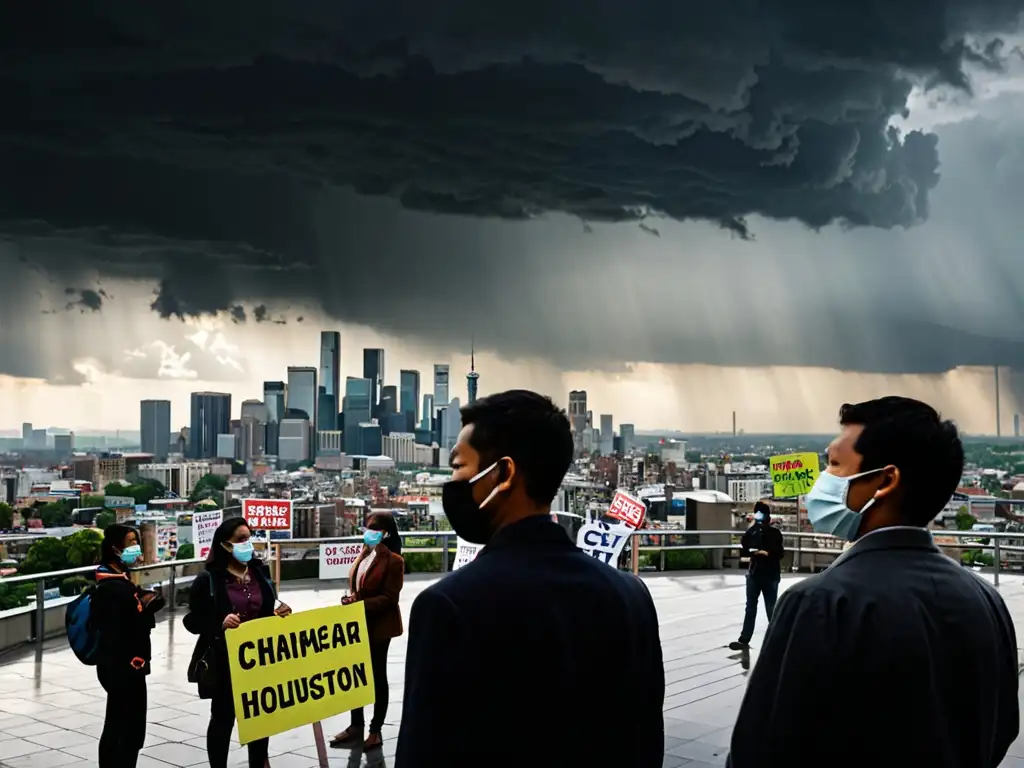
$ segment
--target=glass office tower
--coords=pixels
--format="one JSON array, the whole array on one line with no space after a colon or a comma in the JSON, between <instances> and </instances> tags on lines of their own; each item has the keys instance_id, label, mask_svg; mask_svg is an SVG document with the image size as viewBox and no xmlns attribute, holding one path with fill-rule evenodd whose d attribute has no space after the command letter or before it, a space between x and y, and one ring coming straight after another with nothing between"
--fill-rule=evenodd
<instances>
[{"instance_id":1,"label":"glass office tower","mask_svg":"<svg viewBox=\"0 0 1024 768\"><path fill-rule=\"evenodd\" d=\"M340 383L340 333L336 331L321 331L319 383L316 430L337 430L337 417L341 398Z\"/></svg>"},{"instance_id":2,"label":"glass office tower","mask_svg":"<svg viewBox=\"0 0 1024 768\"><path fill-rule=\"evenodd\" d=\"M154 461L161 462L166 460L169 451L171 428L171 402L166 400L142 400L140 411L140 426L141 452L154 455Z\"/></svg>"},{"instance_id":3,"label":"glass office tower","mask_svg":"<svg viewBox=\"0 0 1024 768\"><path fill-rule=\"evenodd\" d=\"M372 388L371 399L371 414L376 416L380 401L384 377L384 349L363 348L363 378L371 381Z\"/></svg>"},{"instance_id":4,"label":"glass office tower","mask_svg":"<svg viewBox=\"0 0 1024 768\"><path fill-rule=\"evenodd\" d=\"M373 383L370 379L349 377L346 380L343 411L344 415L343 436L344 450L347 455L358 455L362 453L361 447L360 424L371 422L371 400L373 389Z\"/></svg>"},{"instance_id":5,"label":"glass office tower","mask_svg":"<svg viewBox=\"0 0 1024 768\"><path fill-rule=\"evenodd\" d=\"M231 395L226 393L206 392L196 392L191 394L191 403L189 445L188 456L193 459L214 458L217 454L217 435L230 433Z\"/></svg>"},{"instance_id":6,"label":"glass office tower","mask_svg":"<svg viewBox=\"0 0 1024 768\"><path fill-rule=\"evenodd\" d=\"M405 431L410 432L414 431L417 419L417 412L420 396L420 373L415 370L400 370L400 413L404 414L406 423Z\"/></svg>"},{"instance_id":7,"label":"glass office tower","mask_svg":"<svg viewBox=\"0 0 1024 768\"><path fill-rule=\"evenodd\" d=\"M287 388L285 382L279 381L265 381L263 387L263 399L267 409L266 436L265 452L269 456L277 456L279 452L279 445L280 423L284 417L286 406L286 396Z\"/></svg>"}]
</instances>

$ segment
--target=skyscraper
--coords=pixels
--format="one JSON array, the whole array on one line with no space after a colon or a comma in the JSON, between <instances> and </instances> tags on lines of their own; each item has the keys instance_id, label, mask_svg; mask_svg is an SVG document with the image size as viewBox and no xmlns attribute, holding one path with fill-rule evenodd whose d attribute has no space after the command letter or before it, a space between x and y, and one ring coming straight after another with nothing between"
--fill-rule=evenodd
<instances>
[{"instance_id":1,"label":"skyscraper","mask_svg":"<svg viewBox=\"0 0 1024 768\"><path fill-rule=\"evenodd\" d=\"M434 405L439 408L445 406L449 403L449 378L450 366L447 364L434 364L433 368L434 390Z\"/></svg>"},{"instance_id":2,"label":"skyscraper","mask_svg":"<svg viewBox=\"0 0 1024 768\"><path fill-rule=\"evenodd\" d=\"M635 429L633 424L625 424L620 424L621 452L624 456L629 456L633 450L635 442Z\"/></svg>"},{"instance_id":3,"label":"skyscraper","mask_svg":"<svg viewBox=\"0 0 1024 768\"><path fill-rule=\"evenodd\" d=\"M217 453L217 441L218 435L230 433L231 395L226 393L206 392L193 392L191 396L191 406L188 456L195 459L216 457Z\"/></svg>"},{"instance_id":4,"label":"skyscraper","mask_svg":"<svg viewBox=\"0 0 1024 768\"><path fill-rule=\"evenodd\" d=\"M270 456L277 456L279 452L279 441L280 423L284 416L286 408L286 396L287 388L284 382L278 381L265 381L263 387L264 403L267 409L265 448L266 454Z\"/></svg>"},{"instance_id":5,"label":"skyscraper","mask_svg":"<svg viewBox=\"0 0 1024 768\"><path fill-rule=\"evenodd\" d=\"M392 385L388 385L381 388L381 397L378 410L379 416L382 420L387 417L399 413L399 402L398 387Z\"/></svg>"},{"instance_id":6,"label":"skyscraper","mask_svg":"<svg viewBox=\"0 0 1024 768\"><path fill-rule=\"evenodd\" d=\"M568 415L574 442L574 446L577 454L582 453L584 449L583 442L584 431L587 426L587 392L582 390L574 390L569 392L569 402Z\"/></svg>"},{"instance_id":7,"label":"skyscraper","mask_svg":"<svg viewBox=\"0 0 1024 768\"><path fill-rule=\"evenodd\" d=\"M166 460L170 444L171 426L171 402L166 400L142 400L140 406L140 424L141 452L151 454L158 463Z\"/></svg>"},{"instance_id":8,"label":"skyscraper","mask_svg":"<svg viewBox=\"0 0 1024 768\"><path fill-rule=\"evenodd\" d=\"M288 381L286 403L287 410L295 412L301 412L313 425L316 421L317 387L317 369L310 367L299 367L291 366L287 368ZM294 413L289 418L296 418L298 413Z\"/></svg>"},{"instance_id":9,"label":"skyscraper","mask_svg":"<svg viewBox=\"0 0 1024 768\"><path fill-rule=\"evenodd\" d=\"M611 455L614 451L614 439L613 416L610 414L602 414L600 417L600 453L606 456Z\"/></svg>"},{"instance_id":10,"label":"skyscraper","mask_svg":"<svg viewBox=\"0 0 1024 768\"><path fill-rule=\"evenodd\" d=\"M477 396L479 375L475 370L475 343L471 343L471 370L467 374L467 387L468 403L471 404L477 400Z\"/></svg>"},{"instance_id":11,"label":"skyscraper","mask_svg":"<svg viewBox=\"0 0 1024 768\"><path fill-rule=\"evenodd\" d=\"M336 331L322 331L320 343L320 364L316 430L337 430L337 419L341 396L340 385L340 333Z\"/></svg>"},{"instance_id":12,"label":"skyscraper","mask_svg":"<svg viewBox=\"0 0 1024 768\"><path fill-rule=\"evenodd\" d=\"M404 369L400 371L400 412L405 415L406 422L405 431L410 433L415 429L420 393L420 376L419 371Z\"/></svg>"},{"instance_id":13,"label":"skyscraper","mask_svg":"<svg viewBox=\"0 0 1024 768\"><path fill-rule=\"evenodd\" d=\"M434 411L434 394L423 394L422 403L422 414L420 424L421 429L429 431L433 429Z\"/></svg>"},{"instance_id":14,"label":"skyscraper","mask_svg":"<svg viewBox=\"0 0 1024 768\"><path fill-rule=\"evenodd\" d=\"M371 411L374 416L378 411L385 372L384 367L384 350L376 348L363 348L363 378L371 381L372 388L371 397Z\"/></svg>"},{"instance_id":15,"label":"skyscraper","mask_svg":"<svg viewBox=\"0 0 1024 768\"><path fill-rule=\"evenodd\" d=\"M367 423L371 420L371 400L373 388L373 382L369 379L363 378L347 377L346 380L343 410L344 414L343 437L345 453L349 455L357 455L361 453L361 441L359 429L360 424Z\"/></svg>"}]
</instances>

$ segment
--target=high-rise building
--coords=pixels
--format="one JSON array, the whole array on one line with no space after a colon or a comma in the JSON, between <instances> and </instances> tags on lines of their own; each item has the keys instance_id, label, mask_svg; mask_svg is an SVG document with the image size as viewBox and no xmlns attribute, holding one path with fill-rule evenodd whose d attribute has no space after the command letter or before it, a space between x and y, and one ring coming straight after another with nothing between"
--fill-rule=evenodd
<instances>
[{"instance_id":1,"label":"high-rise building","mask_svg":"<svg viewBox=\"0 0 1024 768\"><path fill-rule=\"evenodd\" d=\"M65 459L70 458L74 450L74 432L66 434L60 434L54 435L54 451L60 458Z\"/></svg>"},{"instance_id":2,"label":"high-rise building","mask_svg":"<svg viewBox=\"0 0 1024 768\"><path fill-rule=\"evenodd\" d=\"M383 451L382 436L381 427L374 419L369 422L362 423L358 426L360 449L359 454L367 456L381 456Z\"/></svg>"},{"instance_id":3,"label":"high-rise building","mask_svg":"<svg viewBox=\"0 0 1024 768\"><path fill-rule=\"evenodd\" d=\"M624 424L620 424L621 452L624 456L629 456L633 451L635 444L635 429L633 424Z\"/></svg>"},{"instance_id":4,"label":"high-rise building","mask_svg":"<svg viewBox=\"0 0 1024 768\"><path fill-rule=\"evenodd\" d=\"M600 417L600 453L606 456L610 455L614 452L613 443L614 439L613 418L612 414L602 414Z\"/></svg>"},{"instance_id":5,"label":"high-rise building","mask_svg":"<svg viewBox=\"0 0 1024 768\"><path fill-rule=\"evenodd\" d=\"M417 412L420 396L420 376L419 371L403 369L400 373L400 413L404 414L407 422L404 432L413 432L417 419Z\"/></svg>"},{"instance_id":6,"label":"high-rise building","mask_svg":"<svg viewBox=\"0 0 1024 768\"><path fill-rule=\"evenodd\" d=\"M450 366L447 364L433 364L434 407L438 408L449 405L449 380Z\"/></svg>"},{"instance_id":7,"label":"high-rise building","mask_svg":"<svg viewBox=\"0 0 1024 768\"><path fill-rule=\"evenodd\" d=\"M31 446L33 427L33 423L23 423L22 428L22 447L28 450Z\"/></svg>"},{"instance_id":8,"label":"high-rise building","mask_svg":"<svg viewBox=\"0 0 1024 768\"><path fill-rule=\"evenodd\" d=\"M366 378L346 377L343 411L344 415L343 436L345 453L349 455L357 455L362 453L360 440L359 425L370 421L371 417L373 382Z\"/></svg>"},{"instance_id":9,"label":"high-rise building","mask_svg":"<svg viewBox=\"0 0 1024 768\"><path fill-rule=\"evenodd\" d=\"M399 414L399 400L398 387L392 385L388 385L381 388L381 397L378 410L378 418L381 420L395 414Z\"/></svg>"},{"instance_id":10,"label":"high-rise building","mask_svg":"<svg viewBox=\"0 0 1024 768\"><path fill-rule=\"evenodd\" d=\"M455 398L450 401L445 410L444 418L438 420L442 421L439 445L449 451L453 449L462 426L461 422L460 403L459 398Z\"/></svg>"},{"instance_id":11,"label":"high-rise building","mask_svg":"<svg viewBox=\"0 0 1024 768\"><path fill-rule=\"evenodd\" d=\"M317 387L317 369L312 367L290 366L287 370L288 381L286 401L287 410L292 412L290 418L299 418L299 412L312 424L316 423Z\"/></svg>"},{"instance_id":12,"label":"high-rise building","mask_svg":"<svg viewBox=\"0 0 1024 768\"><path fill-rule=\"evenodd\" d=\"M569 401L568 416L576 453L580 455L584 450L584 431L587 426L587 392L582 390L574 390L569 392Z\"/></svg>"},{"instance_id":13,"label":"high-rise building","mask_svg":"<svg viewBox=\"0 0 1024 768\"><path fill-rule=\"evenodd\" d=\"M1019 438L1021 435L1020 430L1020 426L1021 418L1019 413L1015 413L1014 416L1013 421L1014 437Z\"/></svg>"},{"instance_id":14,"label":"high-rise building","mask_svg":"<svg viewBox=\"0 0 1024 768\"><path fill-rule=\"evenodd\" d=\"M363 378L371 381L372 388L371 397L371 413L376 416L379 406L385 373L384 368L384 350L377 348L363 348Z\"/></svg>"},{"instance_id":15,"label":"high-rise building","mask_svg":"<svg viewBox=\"0 0 1024 768\"><path fill-rule=\"evenodd\" d=\"M411 464L415 463L415 435L411 433L394 432L383 438L382 453L394 460L396 464Z\"/></svg>"},{"instance_id":16,"label":"high-rise building","mask_svg":"<svg viewBox=\"0 0 1024 768\"><path fill-rule=\"evenodd\" d=\"M265 381L263 386L264 402L267 409L265 448L266 454L270 456L277 456L279 451L279 437L280 423L284 416L286 408L286 398L287 388L284 382L278 381Z\"/></svg>"},{"instance_id":17,"label":"high-rise building","mask_svg":"<svg viewBox=\"0 0 1024 768\"><path fill-rule=\"evenodd\" d=\"M311 424L307 418L284 418L281 423L279 441L279 462L286 463L297 463L306 461L310 459L310 446Z\"/></svg>"},{"instance_id":18,"label":"high-rise building","mask_svg":"<svg viewBox=\"0 0 1024 768\"><path fill-rule=\"evenodd\" d=\"M216 456L218 435L230 433L231 395L227 393L207 392L193 392L191 396L191 404L188 457L193 459L212 458Z\"/></svg>"},{"instance_id":19,"label":"high-rise building","mask_svg":"<svg viewBox=\"0 0 1024 768\"><path fill-rule=\"evenodd\" d=\"M246 461L263 457L266 452L266 440L268 416L268 407L260 400L246 400L241 404L239 459Z\"/></svg>"},{"instance_id":20,"label":"high-rise building","mask_svg":"<svg viewBox=\"0 0 1024 768\"><path fill-rule=\"evenodd\" d=\"M171 402L167 400L142 400L140 404L140 432L141 452L153 455L155 461L161 462L166 460L171 442Z\"/></svg>"},{"instance_id":21,"label":"high-rise building","mask_svg":"<svg viewBox=\"0 0 1024 768\"><path fill-rule=\"evenodd\" d=\"M479 374L475 370L475 344L471 344L471 370L467 374L467 400L468 404L472 404L476 402L477 398Z\"/></svg>"},{"instance_id":22,"label":"high-rise building","mask_svg":"<svg viewBox=\"0 0 1024 768\"><path fill-rule=\"evenodd\" d=\"M429 431L433 430L434 410L434 394L423 394L422 403L422 416L420 422L420 428Z\"/></svg>"},{"instance_id":23,"label":"high-rise building","mask_svg":"<svg viewBox=\"0 0 1024 768\"><path fill-rule=\"evenodd\" d=\"M316 429L321 430L337 430L337 418L342 394L340 390L340 333L336 331L322 331L320 343L320 364Z\"/></svg>"}]
</instances>

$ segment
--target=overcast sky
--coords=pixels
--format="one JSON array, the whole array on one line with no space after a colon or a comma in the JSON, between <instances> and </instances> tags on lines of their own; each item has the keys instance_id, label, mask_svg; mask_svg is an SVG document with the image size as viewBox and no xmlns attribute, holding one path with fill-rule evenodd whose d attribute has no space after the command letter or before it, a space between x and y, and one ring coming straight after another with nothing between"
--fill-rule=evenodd
<instances>
[{"instance_id":1,"label":"overcast sky","mask_svg":"<svg viewBox=\"0 0 1024 768\"><path fill-rule=\"evenodd\" d=\"M1022 2L939 2L943 12L868 15L852 0L810 17L802 2L751 15L744 4L720 3L707 19L684 3L600 1L583 21L568 2L475 4L451 0L438 7L392 0L364 7L296 0L285 19L259 3L245 6L245 18L184 1L172 13L120 3L78 8L59 34L31 7L0 11L0 44L14 52L1 84L13 115L0 128L0 424L136 428L141 397L172 398L175 424L187 423L187 393L203 387L257 398L262 380L283 378L287 364L316 364L319 330L342 330L343 375L359 374L362 346L386 346L388 383L397 383L398 369L450 361L462 395L470 338L476 335L482 392L527 385L565 401L569 388L587 388L593 409L645 428L729 430L733 409L746 431L829 431L840 402L898 392L928 399L973 432L994 431L993 365L1004 365L1004 433L1024 396L1024 316L1020 213L1024 199L1024 74L1016 29Z\"/></svg>"}]
</instances>

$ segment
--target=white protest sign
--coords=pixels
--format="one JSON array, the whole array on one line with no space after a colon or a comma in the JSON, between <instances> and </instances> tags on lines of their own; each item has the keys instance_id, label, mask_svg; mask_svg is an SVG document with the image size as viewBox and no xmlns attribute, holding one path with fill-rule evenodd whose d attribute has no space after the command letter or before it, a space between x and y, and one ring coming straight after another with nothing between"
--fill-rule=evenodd
<instances>
[{"instance_id":1,"label":"white protest sign","mask_svg":"<svg viewBox=\"0 0 1024 768\"><path fill-rule=\"evenodd\" d=\"M460 537L457 537L457 549L452 569L454 571L473 561L483 547L483 545L470 543L464 540Z\"/></svg>"},{"instance_id":2,"label":"white protest sign","mask_svg":"<svg viewBox=\"0 0 1024 768\"><path fill-rule=\"evenodd\" d=\"M577 537L577 546L585 553L613 567L617 567L618 559L634 529L626 524L611 524L600 521L586 523L580 530Z\"/></svg>"},{"instance_id":3,"label":"white protest sign","mask_svg":"<svg viewBox=\"0 0 1024 768\"><path fill-rule=\"evenodd\" d=\"M199 558L206 558L209 553L215 533L223 518L223 510L215 510L203 512L194 512L192 516L192 538L194 549L194 557Z\"/></svg>"},{"instance_id":4,"label":"white protest sign","mask_svg":"<svg viewBox=\"0 0 1024 768\"><path fill-rule=\"evenodd\" d=\"M357 542L347 542L349 543L320 544L319 563L319 578L323 580L332 579L349 579L351 567L356 561L363 549L363 543Z\"/></svg>"}]
</instances>

